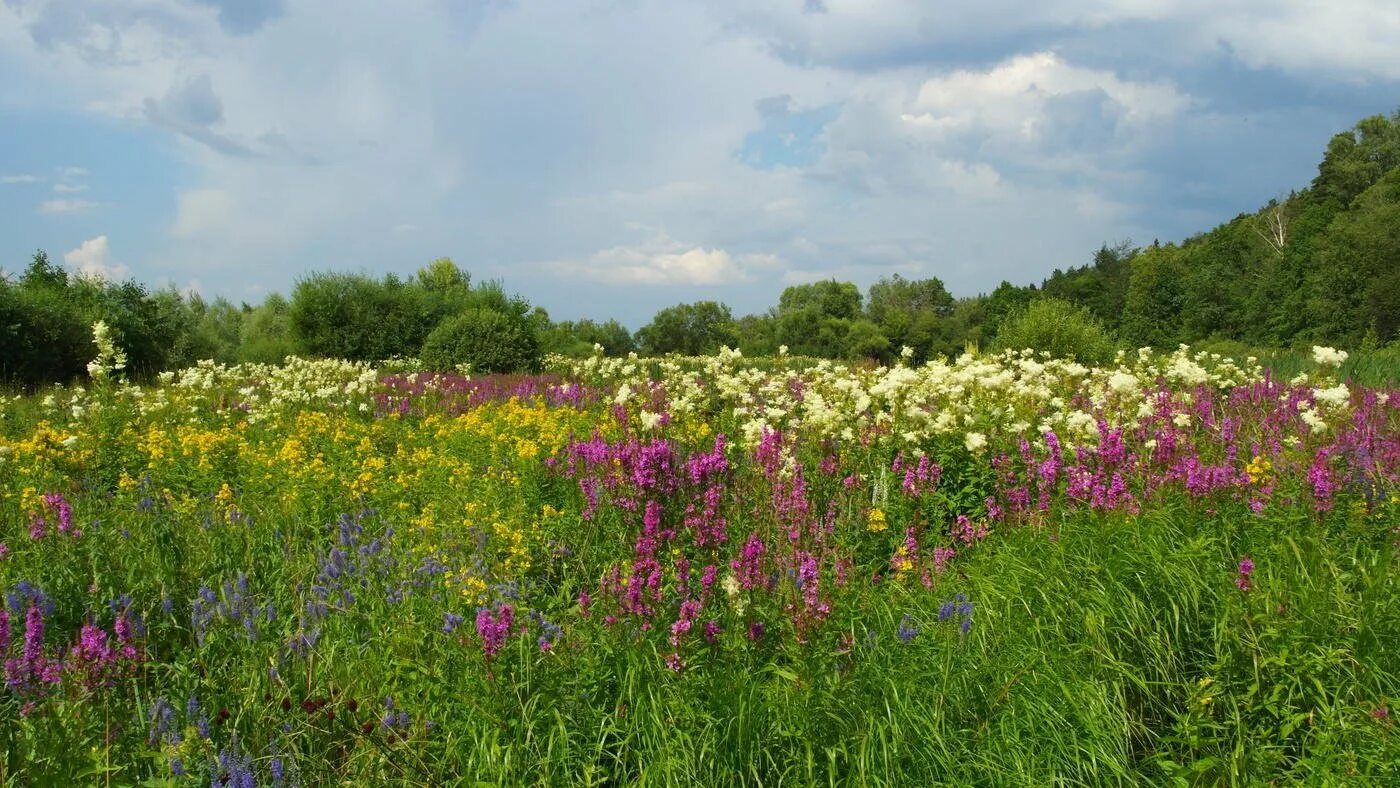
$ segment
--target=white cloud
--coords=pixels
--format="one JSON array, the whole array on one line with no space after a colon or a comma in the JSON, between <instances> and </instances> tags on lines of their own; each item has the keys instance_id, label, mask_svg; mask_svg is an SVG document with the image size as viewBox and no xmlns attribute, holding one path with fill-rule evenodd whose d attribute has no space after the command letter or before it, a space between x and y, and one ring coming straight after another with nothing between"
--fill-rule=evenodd
<instances>
[{"instance_id":1,"label":"white cloud","mask_svg":"<svg viewBox=\"0 0 1400 788\"><path fill-rule=\"evenodd\" d=\"M1362 78L1400 78L1400 6L1392 0L1182 0L1058 0L1049 3L1024 0L987 0L977 3L930 3L925 0L831 0L822 13L804 13L800 3L755 2L739 2L736 27L766 43L776 54L796 62L872 70L916 63L936 63L998 51L1029 41L1050 41L1094 33L1108 39L1139 29L1160 30L1169 37L1169 49L1150 54L1187 63L1226 48L1252 68L1275 67L1297 72L1321 69Z\"/></svg>"},{"instance_id":2,"label":"white cloud","mask_svg":"<svg viewBox=\"0 0 1400 788\"><path fill-rule=\"evenodd\" d=\"M442 254L468 261L476 276L498 276L562 318L586 308L628 319L656 306L623 286L699 285L743 310L770 306L782 281L843 276L863 284L884 273L941 277L959 294L991 289L999 278L1028 282L1054 267L1080 263L1103 241L1171 236L1161 219L1166 201L1147 179L1196 150L1289 125L1252 117L1257 127L1201 131L1213 107L1189 95L1203 79L1178 79L1173 65L1213 59L1262 68L1335 70L1349 80L1385 79L1400 52L1393 0L1340 0L1332 4L1253 0L1083 0L929 3L924 0L823 0L804 15L799 0L719 0L707 4L518 2L394 4L347 0L330 11L324 1L262 5L247 19L186 1L0 0L0 44L25 91L0 85L0 106L83 111L156 132L157 164L178 163L179 190L154 247L126 251L147 278L186 281L194 264L212 292L231 292L251 280L277 291L309 267L409 271ZM760 171L737 156L777 96L786 108L827 107L836 118L809 130L816 162ZM59 196L75 196L86 172L12 161L7 166L49 173ZM1305 157L1309 175L1328 133L1345 125L1328 115ZM642 241L615 233L630 222L669 231ZM1212 185L1193 194L1195 211L1219 211ZM47 203L54 212L85 210L94 204L72 199ZM1157 46L1125 56L1148 29ZM1167 145L1177 145L1172 163L1147 161ZM388 39L413 42L412 48L381 46ZM1259 187L1262 200L1286 183ZM568 276L528 277L541 268Z\"/></svg>"},{"instance_id":3,"label":"white cloud","mask_svg":"<svg viewBox=\"0 0 1400 788\"><path fill-rule=\"evenodd\" d=\"M0 184L28 184L40 182L41 178L33 175L26 174L0 175Z\"/></svg>"},{"instance_id":4,"label":"white cloud","mask_svg":"<svg viewBox=\"0 0 1400 788\"><path fill-rule=\"evenodd\" d=\"M51 189L56 193L80 193L87 190L89 186L82 184L77 184L55 183Z\"/></svg>"},{"instance_id":5,"label":"white cloud","mask_svg":"<svg viewBox=\"0 0 1400 788\"><path fill-rule=\"evenodd\" d=\"M957 70L926 79L899 115L900 131L916 147L944 159L936 176L964 196L987 196L1000 186L1008 168L1043 177L1062 178L1077 182L1107 178L1133 169L1132 158L1151 146L1193 105L1193 99L1166 81L1128 81L1109 71L1073 65L1052 52L1019 55L985 70Z\"/></svg>"},{"instance_id":6,"label":"white cloud","mask_svg":"<svg viewBox=\"0 0 1400 788\"><path fill-rule=\"evenodd\" d=\"M90 201L77 199L55 199L44 201L40 204L38 209L41 214L50 215L58 215L79 213L97 207L98 203Z\"/></svg>"},{"instance_id":7,"label":"white cloud","mask_svg":"<svg viewBox=\"0 0 1400 788\"><path fill-rule=\"evenodd\" d=\"M689 247L659 232L655 237L637 245L611 247L594 253L584 260L557 261L547 266L556 272L568 276L613 284L648 285L725 285L749 280L753 269L773 268L781 265L779 258L771 253L734 256L722 249L707 249L699 246Z\"/></svg>"},{"instance_id":8,"label":"white cloud","mask_svg":"<svg viewBox=\"0 0 1400 788\"><path fill-rule=\"evenodd\" d=\"M64 253L64 262L81 276L104 279L108 281L119 281L128 277L131 273L128 266L112 261L108 238L105 234L85 241L77 248Z\"/></svg>"}]
</instances>

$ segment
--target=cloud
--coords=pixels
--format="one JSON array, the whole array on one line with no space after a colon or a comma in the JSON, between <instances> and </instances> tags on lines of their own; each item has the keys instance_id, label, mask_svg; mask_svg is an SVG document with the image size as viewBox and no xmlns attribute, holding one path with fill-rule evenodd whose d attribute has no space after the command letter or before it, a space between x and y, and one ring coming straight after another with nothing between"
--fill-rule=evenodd
<instances>
[{"instance_id":1,"label":"cloud","mask_svg":"<svg viewBox=\"0 0 1400 788\"><path fill-rule=\"evenodd\" d=\"M232 35L245 35L255 32L268 22L284 13L285 9L283 0L194 0L200 4L217 8L219 25Z\"/></svg>"},{"instance_id":2,"label":"cloud","mask_svg":"<svg viewBox=\"0 0 1400 788\"><path fill-rule=\"evenodd\" d=\"M831 0L816 14L796 3L741 2L735 11L734 28L760 41L776 56L793 63L871 72L896 68L958 64L987 65L1009 52L1041 49L1058 44L1076 45L1088 40L1134 39L1145 33L1166 35L1166 49L1140 54L1169 58L1184 66L1224 49L1252 68L1277 68L1297 72L1324 70L1353 77L1400 79L1400 7L1391 0L1337 0L1323 4L1301 0L1182 0L1170 3L1141 0L1058 0L1052 3L1023 0L989 0L979 3L929 3L922 0Z\"/></svg>"},{"instance_id":3,"label":"cloud","mask_svg":"<svg viewBox=\"0 0 1400 788\"><path fill-rule=\"evenodd\" d=\"M191 238L222 229L231 222L235 211L234 201L231 195L225 191L214 189L195 189L180 194L177 199L176 217L169 231L172 236L178 238Z\"/></svg>"},{"instance_id":4,"label":"cloud","mask_svg":"<svg viewBox=\"0 0 1400 788\"><path fill-rule=\"evenodd\" d=\"M69 251L64 254L64 263L81 276L104 279L110 281L118 281L128 278L131 272L128 266L112 261L108 238L105 234L82 242L78 248Z\"/></svg>"},{"instance_id":5,"label":"cloud","mask_svg":"<svg viewBox=\"0 0 1400 788\"><path fill-rule=\"evenodd\" d=\"M781 261L773 254L757 254L735 257L723 249L707 249L697 246L691 247L670 238L662 232L654 237L637 245L611 247L594 253L584 260L555 262L547 266L559 274L614 284L643 285L722 285L748 281L754 268L769 268L781 265Z\"/></svg>"},{"instance_id":6,"label":"cloud","mask_svg":"<svg viewBox=\"0 0 1400 788\"><path fill-rule=\"evenodd\" d=\"M80 184L55 183L52 188L55 193L81 193L88 189L88 185Z\"/></svg>"},{"instance_id":7,"label":"cloud","mask_svg":"<svg viewBox=\"0 0 1400 788\"><path fill-rule=\"evenodd\" d=\"M192 260L211 292L241 292L249 280L282 291L304 270L329 267L405 273L442 254L467 261L476 276L497 276L561 318L586 310L631 320L696 286L742 310L769 307L784 280L844 276L863 285L885 273L941 277L958 295L990 290L1000 278L1032 282L1053 268L1082 263L1104 241L1179 237L1254 207L1280 189L1307 183L1329 136L1366 114L1394 109L1400 51L1393 0L1158 2L1143 0L991 0L977 5L906 0L732 0L677 5L653 0L562 5L539 0L431 3L193 0L0 0L0 44L13 87L0 86L0 105L39 129L50 114L77 119L101 150L117 128L143 139L129 151L113 143L99 185L134 211L126 255L144 278L187 280ZM139 208L129 199L137 147L173 177ZM89 182L20 159L5 164L72 187Z\"/></svg>"},{"instance_id":8,"label":"cloud","mask_svg":"<svg viewBox=\"0 0 1400 788\"><path fill-rule=\"evenodd\" d=\"M1098 149L1126 141L1127 135L1174 116L1189 106L1191 100L1167 82L1129 82L1108 71L1074 66L1050 51L1017 56L986 71L959 70L925 80L908 110L900 116L909 130L924 139L965 150L972 147L1029 148L1055 153L1072 146Z\"/></svg>"},{"instance_id":9,"label":"cloud","mask_svg":"<svg viewBox=\"0 0 1400 788\"><path fill-rule=\"evenodd\" d=\"M37 176L26 174L13 174L0 176L0 184L30 184L40 182L42 179Z\"/></svg>"},{"instance_id":10,"label":"cloud","mask_svg":"<svg viewBox=\"0 0 1400 788\"><path fill-rule=\"evenodd\" d=\"M254 155L253 149L229 135L215 129L224 119L223 103L213 89L211 77L207 74L175 81L161 99L146 98L143 104L144 117L152 123L174 131L215 151L229 156L246 157Z\"/></svg>"},{"instance_id":11,"label":"cloud","mask_svg":"<svg viewBox=\"0 0 1400 788\"><path fill-rule=\"evenodd\" d=\"M98 203L90 201L77 199L55 199L44 201L40 204L38 209L39 213L46 215L58 215L80 213L98 206Z\"/></svg>"}]
</instances>

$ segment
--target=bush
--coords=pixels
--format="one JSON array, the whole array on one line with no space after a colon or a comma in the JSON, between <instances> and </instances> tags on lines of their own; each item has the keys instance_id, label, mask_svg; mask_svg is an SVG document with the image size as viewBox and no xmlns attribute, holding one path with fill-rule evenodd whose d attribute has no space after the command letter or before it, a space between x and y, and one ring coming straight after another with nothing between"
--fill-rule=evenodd
<instances>
[{"instance_id":1,"label":"bush","mask_svg":"<svg viewBox=\"0 0 1400 788\"><path fill-rule=\"evenodd\" d=\"M1048 351L1055 357L1072 358L1082 363L1101 364L1111 361L1115 353L1115 343L1103 325L1085 308L1054 298L1042 298L1032 302L1025 309L1013 314L1000 329L997 336L997 348L1017 350L1028 348L1040 351Z\"/></svg>"},{"instance_id":2,"label":"bush","mask_svg":"<svg viewBox=\"0 0 1400 788\"><path fill-rule=\"evenodd\" d=\"M524 371L536 369L540 361L539 343L533 331L522 321L493 309L473 308L444 320L429 334L422 347L421 359L426 369L436 371L449 371L463 364L469 365L473 373L494 373Z\"/></svg>"}]
</instances>

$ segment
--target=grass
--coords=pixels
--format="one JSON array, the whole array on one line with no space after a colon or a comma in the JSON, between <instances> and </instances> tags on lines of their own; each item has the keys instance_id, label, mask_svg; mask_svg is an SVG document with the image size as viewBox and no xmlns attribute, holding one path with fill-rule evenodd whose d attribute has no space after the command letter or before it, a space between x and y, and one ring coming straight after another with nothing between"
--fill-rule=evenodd
<instances>
[{"instance_id":1,"label":"grass","mask_svg":"<svg viewBox=\"0 0 1400 788\"><path fill-rule=\"evenodd\" d=\"M680 592L653 616L606 623L599 578L620 561L636 572L639 515L608 501L591 520L579 484L544 462L593 428L623 438L605 403L589 411L493 401L459 417L378 418L352 409L297 407L248 422L234 406L140 413L109 398L71 421L27 399L8 411L0 433L16 454L0 468L0 590L12 596L7 658L19 659L32 582L50 603L44 653L67 660L84 621L113 630L120 611L141 622L141 659L94 686L67 672L59 684L0 692L0 785L75 784L177 785L230 779L247 765L258 781L315 784L753 784L772 785L1393 783L1400 780L1400 734L1391 715L1400 691L1400 599L1396 569L1400 500L1345 488L1327 513L1300 497L1254 512L1228 494L1196 499L1175 488L1156 492L1137 510L1092 511L1063 501L1019 524L1000 523L928 581L890 568L905 525L949 514L952 501L982 501L990 471L956 439L939 447L948 493L889 505L889 531L865 529L870 489L842 487L846 471L888 468L889 458L856 443L835 475L815 471L823 447L803 447L812 512L833 511L833 555L851 559L848 570L820 565L829 617L804 615L803 587L775 564L772 593L716 591L680 648L684 670L666 666ZM774 502L781 491L740 451L723 492L731 544L666 553L666 589L683 587L675 557L727 567L751 529L784 544ZM37 496L52 490L65 495L84 534L29 538L33 515L58 518ZM519 624L493 657L472 628L477 610L513 604ZM668 489L666 523L680 528L697 488ZM709 432L675 441L693 453L707 449ZM708 616L723 626L711 645L699 635ZM1255 563L1246 591L1237 585L1244 556ZM925 552L946 535L940 525L924 532ZM537 643L552 624L562 629L546 650ZM582 590L599 598L588 615L577 600ZM170 725L158 724L160 702L172 706ZM755 638L745 628L757 619L769 628ZM69 431L80 438L72 448L55 445ZM58 423L42 441L41 418Z\"/></svg>"}]
</instances>

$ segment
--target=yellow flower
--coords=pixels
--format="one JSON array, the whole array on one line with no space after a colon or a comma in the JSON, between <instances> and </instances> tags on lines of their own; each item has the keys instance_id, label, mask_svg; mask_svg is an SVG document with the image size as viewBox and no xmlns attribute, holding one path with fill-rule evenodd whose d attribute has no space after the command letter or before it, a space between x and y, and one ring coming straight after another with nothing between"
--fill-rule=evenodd
<instances>
[{"instance_id":1,"label":"yellow flower","mask_svg":"<svg viewBox=\"0 0 1400 788\"><path fill-rule=\"evenodd\" d=\"M888 527L886 516L881 508L876 507L871 509L867 517L866 529L871 532L884 532Z\"/></svg>"}]
</instances>

